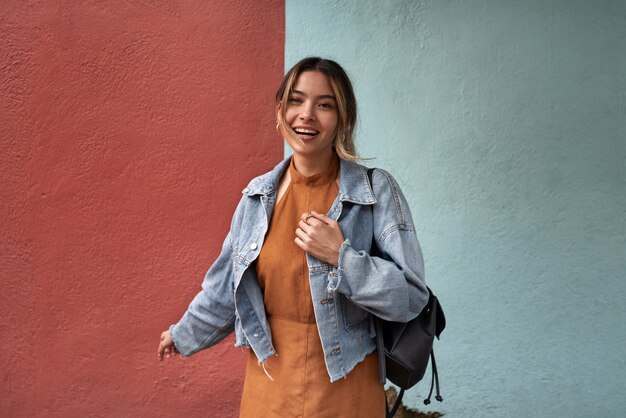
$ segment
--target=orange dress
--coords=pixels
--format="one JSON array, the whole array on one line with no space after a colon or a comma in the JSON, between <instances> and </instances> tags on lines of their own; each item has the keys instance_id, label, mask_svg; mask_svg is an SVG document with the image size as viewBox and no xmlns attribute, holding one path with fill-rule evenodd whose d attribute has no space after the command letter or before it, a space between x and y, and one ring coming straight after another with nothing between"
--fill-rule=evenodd
<instances>
[{"instance_id":1,"label":"orange dress","mask_svg":"<svg viewBox=\"0 0 626 418\"><path fill-rule=\"evenodd\" d=\"M264 301L276 355L266 359L265 370L250 349L240 409L240 418L275 418L342 417L379 418L384 417L385 406L383 387L380 383L377 357L376 353L370 354L344 378L331 383L325 364L323 351L314 316L306 255L294 242L296 229L302 214L312 210L322 213L327 213L338 193L337 178L339 163L336 157L327 171L306 178L296 171L292 161L290 167L291 182L274 209L268 232L256 265L259 283L264 292Z\"/></svg>"}]
</instances>

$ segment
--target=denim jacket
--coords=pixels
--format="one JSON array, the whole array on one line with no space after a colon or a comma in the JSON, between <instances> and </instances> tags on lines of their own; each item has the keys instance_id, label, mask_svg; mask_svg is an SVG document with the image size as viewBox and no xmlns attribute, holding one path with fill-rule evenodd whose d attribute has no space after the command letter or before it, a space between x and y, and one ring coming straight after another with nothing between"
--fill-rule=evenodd
<instances>
[{"instance_id":1,"label":"denim jacket","mask_svg":"<svg viewBox=\"0 0 626 418\"><path fill-rule=\"evenodd\" d=\"M428 294L424 281L423 259L408 205L396 182L390 174L380 169L374 170L371 186L364 166L340 159L340 178L339 193L327 215L337 221L346 239L340 248L338 268L307 254L310 287L316 321L331 383L345 376L376 347L372 314L387 320L405 322L417 316L427 302ZM252 180L244 190L220 254L205 276L202 287L179 322L169 329L175 345L183 355L188 356L217 343L235 330L237 346L251 347L260 362L276 354L264 307L263 295L257 280L254 262L259 255L274 207L279 181L290 163L287 158L269 172ZM369 256L374 236L379 256Z\"/></svg>"}]
</instances>

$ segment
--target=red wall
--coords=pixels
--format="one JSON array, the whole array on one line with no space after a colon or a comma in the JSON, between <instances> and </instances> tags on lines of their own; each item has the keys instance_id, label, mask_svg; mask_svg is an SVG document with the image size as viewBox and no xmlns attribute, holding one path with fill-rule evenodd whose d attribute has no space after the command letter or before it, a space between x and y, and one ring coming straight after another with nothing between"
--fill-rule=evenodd
<instances>
[{"instance_id":1,"label":"red wall","mask_svg":"<svg viewBox=\"0 0 626 418\"><path fill-rule=\"evenodd\" d=\"M86 1L30 2L4 1L0 13L0 217L0 271L2 287L0 306L2 395L0 399L0 416L108 416L237 417L245 356L230 340L188 359L158 363L156 351L160 333L179 318L200 285L203 275L219 251L240 192L250 178L267 170L282 158L282 143L274 130L273 95L283 73L284 1Z\"/></svg>"}]
</instances>

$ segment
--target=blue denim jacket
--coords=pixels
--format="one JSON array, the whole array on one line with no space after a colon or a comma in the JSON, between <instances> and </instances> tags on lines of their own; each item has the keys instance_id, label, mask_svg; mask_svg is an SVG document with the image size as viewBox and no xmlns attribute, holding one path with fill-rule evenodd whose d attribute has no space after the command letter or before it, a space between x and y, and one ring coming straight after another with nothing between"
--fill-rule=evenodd
<instances>
[{"instance_id":1,"label":"blue denim jacket","mask_svg":"<svg viewBox=\"0 0 626 418\"><path fill-rule=\"evenodd\" d=\"M307 254L311 295L327 368L331 382L345 376L376 347L372 314L389 321L407 321L417 316L427 302L428 295L424 280L423 258L408 205L396 182L390 174L380 169L374 170L371 188L367 176L366 168L354 162L340 160L340 183L338 195L327 215L337 221L346 239L340 250L338 268ZM261 363L275 353L263 301L263 295L258 283L254 263L261 249L275 203L279 180L290 163L287 158L269 172L252 180L244 190L219 256L205 276L202 287L179 322L169 329L178 351L187 356L216 344L235 330L237 346L250 346ZM373 236L376 241L380 257L369 256Z\"/></svg>"}]
</instances>

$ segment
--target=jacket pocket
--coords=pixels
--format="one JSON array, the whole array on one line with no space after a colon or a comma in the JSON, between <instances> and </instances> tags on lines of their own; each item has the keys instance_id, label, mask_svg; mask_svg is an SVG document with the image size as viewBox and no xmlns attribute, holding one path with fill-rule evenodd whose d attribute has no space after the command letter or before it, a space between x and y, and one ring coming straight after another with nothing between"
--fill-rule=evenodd
<instances>
[{"instance_id":1,"label":"jacket pocket","mask_svg":"<svg viewBox=\"0 0 626 418\"><path fill-rule=\"evenodd\" d=\"M341 293L340 298L341 308L345 326L348 331L352 330L369 317L369 313L366 311L360 308L353 303L346 297Z\"/></svg>"}]
</instances>

